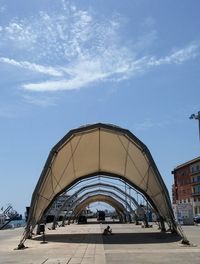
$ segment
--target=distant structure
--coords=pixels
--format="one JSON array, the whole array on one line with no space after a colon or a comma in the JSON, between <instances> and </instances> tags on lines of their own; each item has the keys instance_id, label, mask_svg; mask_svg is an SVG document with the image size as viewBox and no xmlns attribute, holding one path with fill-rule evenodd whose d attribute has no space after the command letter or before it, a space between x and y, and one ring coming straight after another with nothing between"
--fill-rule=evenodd
<instances>
[{"instance_id":1,"label":"distant structure","mask_svg":"<svg viewBox=\"0 0 200 264\"><path fill-rule=\"evenodd\" d=\"M198 120L199 136L199 142L200 140L200 111L197 112L199 113L195 114L197 115L193 114L188 118Z\"/></svg>"},{"instance_id":2,"label":"distant structure","mask_svg":"<svg viewBox=\"0 0 200 264\"><path fill-rule=\"evenodd\" d=\"M46 217L46 222L53 222L54 218L54 216L58 214L58 220L61 221L66 214L66 213L69 209L71 204L72 203L76 200L76 196L70 198L71 196L64 193L64 194L59 195L55 200L52 205L47 212Z\"/></svg>"},{"instance_id":3,"label":"distant structure","mask_svg":"<svg viewBox=\"0 0 200 264\"><path fill-rule=\"evenodd\" d=\"M173 204L179 205L182 204L182 206L187 204L191 204L193 213L193 215L200 214L200 156L196 158L182 164L176 167L172 172L174 176L174 183L172 187L172 196Z\"/></svg>"}]
</instances>

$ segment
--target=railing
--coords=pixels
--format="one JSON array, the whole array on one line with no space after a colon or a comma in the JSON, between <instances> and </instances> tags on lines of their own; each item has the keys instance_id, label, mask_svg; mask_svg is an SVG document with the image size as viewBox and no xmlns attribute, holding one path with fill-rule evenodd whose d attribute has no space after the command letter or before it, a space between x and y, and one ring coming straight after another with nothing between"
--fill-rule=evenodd
<instances>
[{"instance_id":1,"label":"railing","mask_svg":"<svg viewBox=\"0 0 200 264\"><path fill-rule=\"evenodd\" d=\"M192 192L192 195L196 196L194 195L200 195L200 191L196 191L198 192Z\"/></svg>"},{"instance_id":2,"label":"railing","mask_svg":"<svg viewBox=\"0 0 200 264\"><path fill-rule=\"evenodd\" d=\"M200 168L198 169L192 170L190 171L191 175L195 174L199 172L200 172Z\"/></svg>"},{"instance_id":3,"label":"railing","mask_svg":"<svg viewBox=\"0 0 200 264\"><path fill-rule=\"evenodd\" d=\"M192 184L199 183L200 183L200 176L198 175L197 177L193 178L192 178L191 182Z\"/></svg>"}]
</instances>

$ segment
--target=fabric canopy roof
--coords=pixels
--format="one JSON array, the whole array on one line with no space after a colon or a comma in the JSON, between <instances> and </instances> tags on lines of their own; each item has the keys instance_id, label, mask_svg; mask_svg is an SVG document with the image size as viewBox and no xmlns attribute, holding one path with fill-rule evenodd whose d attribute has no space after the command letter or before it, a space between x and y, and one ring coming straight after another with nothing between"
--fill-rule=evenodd
<instances>
[{"instance_id":1,"label":"fabric canopy roof","mask_svg":"<svg viewBox=\"0 0 200 264\"><path fill-rule=\"evenodd\" d=\"M113 125L98 123L98 124L83 126L77 129L72 130L61 139L53 148L50 153L35 189L32 198L28 222L28 226L34 227L41 219L44 214L57 196L74 184L84 178L96 175L105 175L122 178L145 195L152 205L162 218L175 224L174 217L168 192L166 187L159 172L147 147L136 137L129 131Z\"/></svg>"}]
</instances>

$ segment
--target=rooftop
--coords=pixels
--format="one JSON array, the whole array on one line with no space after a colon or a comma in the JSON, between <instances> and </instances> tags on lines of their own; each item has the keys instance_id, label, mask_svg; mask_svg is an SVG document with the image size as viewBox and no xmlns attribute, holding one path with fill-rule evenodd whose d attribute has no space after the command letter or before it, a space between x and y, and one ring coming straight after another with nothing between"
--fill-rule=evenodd
<instances>
[{"instance_id":1,"label":"rooftop","mask_svg":"<svg viewBox=\"0 0 200 264\"><path fill-rule=\"evenodd\" d=\"M183 167L190 165L192 165L192 164L197 162L200 161L200 156L197 157L191 160L177 166L174 170L174 171Z\"/></svg>"}]
</instances>

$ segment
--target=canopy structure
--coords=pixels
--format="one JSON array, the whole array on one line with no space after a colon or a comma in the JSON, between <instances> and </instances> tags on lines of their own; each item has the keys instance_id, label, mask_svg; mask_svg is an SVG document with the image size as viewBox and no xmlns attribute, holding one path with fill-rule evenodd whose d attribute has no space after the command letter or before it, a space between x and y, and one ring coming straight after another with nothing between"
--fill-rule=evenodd
<instances>
[{"instance_id":1,"label":"canopy structure","mask_svg":"<svg viewBox=\"0 0 200 264\"><path fill-rule=\"evenodd\" d=\"M99 190L103 188L104 189L113 190L129 199L133 205L134 205L136 209L140 206L139 205L135 198L128 194L120 188L114 185L110 185L112 184L98 182L98 183L93 184L89 184L85 186L82 187L72 195L66 199L63 203L61 207L59 207L55 216L55 221L58 221L59 215L65 208L66 206L70 201L70 204L72 199L73 201L75 197L76 199L81 193L87 191L85 190L92 189L98 187L99 189Z\"/></svg>"},{"instance_id":2,"label":"canopy structure","mask_svg":"<svg viewBox=\"0 0 200 264\"><path fill-rule=\"evenodd\" d=\"M128 194L120 188L114 185L113 185L106 183L99 182L94 184L89 184L79 188L73 195L69 196L57 210L55 216L54 214L54 219L52 227L54 230L59 219L59 217L62 211L65 210L66 206L70 203L70 205L67 210L65 214L65 218L64 216L62 221L62 225L64 225L67 215L72 209L76 204L78 204L82 203L80 195L85 192L87 192L83 195L87 195L89 189L93 189L92 193L96 194L100 192L101 190L104 191L109 191L109 194L112 194L112 191L115 191L114 195L117 193L125 199L129 199L129 203L125 200L121 200L123 204L123 202L127 203L126 207L128 207L132 204L136 210L137 209L141 207L140 206L134 197ZM94 188L99 188L95 190L94 189ZM132 207L130 210L132 211Z\"/></svg>"},{"instance_id":3,"label":"canopy structure","mask_svg":"<svg viewBox=\"0 0 200 264\"><path fill-rule=\"evenodd\" d=\"M113 125L98 123L91 125L87 125L70 131L52 148L35 189L33 193L27 225L25 237L41 220L43 216L58 195L62 193L74 184L82 179L98 175L117 177L121 178L140 192L145 196L154 208L161 218L170 223L176 230L176 225L168 191L152 157L146 145L144 144L128 130Z\"/></svg>"},{"instance_id":4,"label":"canopy structure","mask_svg":"<svg viewBox=\"0 0 200 264\"><path fill-rule=\"evenodd\" d=\"M78 215L81 211L82 210L91 203L97 201L97 200L103 202L104 202L110 205L114 208L115 208L118 213L124 217L121 217L125 220L126 217L124 216L128 215L127 209L118 201L114 198L109 195L103 194L95 194L97 195L92 195L87 197L80 203L76 205L74 211L74 215Z\"/></svg>"},{"instance_id":5,"label":"canopy structure","mask_svg":"<svg viewBox=\"0 0 200 264\"><path fill-rule=\"evenodd\" d=\"M82 203L83 201L89 197L93 197L97 195L97 194L102 195L106 195L113 198L114 199L119 202L120 200L120 204L125 205L127 206L125 207L129 208L130 213L131 212L133 212L132 208L128 202L121 197L115 193L111 191L105 190L101 190L98 189L94 190L87 192L80 197L80 198L73 202L66 213L66 214L78 205ZM95 200L98 201L100 200Z\"/></svg>"}]
</instances>

